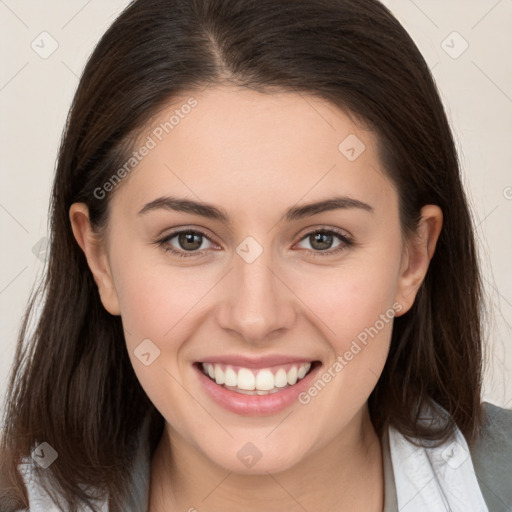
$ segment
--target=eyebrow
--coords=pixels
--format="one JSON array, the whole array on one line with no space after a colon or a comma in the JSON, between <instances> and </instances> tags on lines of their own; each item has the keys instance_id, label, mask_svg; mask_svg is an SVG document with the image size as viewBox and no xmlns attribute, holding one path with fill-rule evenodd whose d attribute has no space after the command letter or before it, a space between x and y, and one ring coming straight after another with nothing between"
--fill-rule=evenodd
<instances>
[{"instance_id":1,"label":"eyebrow","mask_svg":"<svg viewBox=\"0 0 512 512\"><path fill-rule=\"evenodd\" d=\"M152 211L162 209L188 213L197 215L227 224L230 223L229 215L225 210L208 203L199 202L188 199L180 198L169 196L165 196L156 199L146 204L137 214L142 215ZM368 204L353 198L343 196L339 196L299 206L294 206L287 209L279 221L289 222L324 212L339 209L360 209L374 214L374 208Z\"/></svg>"}]
</instances>

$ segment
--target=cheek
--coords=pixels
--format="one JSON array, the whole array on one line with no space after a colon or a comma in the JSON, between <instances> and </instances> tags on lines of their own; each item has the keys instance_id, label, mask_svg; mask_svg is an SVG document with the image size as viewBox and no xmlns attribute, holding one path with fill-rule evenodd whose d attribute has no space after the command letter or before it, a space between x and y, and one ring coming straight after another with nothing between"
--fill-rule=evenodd
<instances>
[{"instance_id":1,"label":"cheek","mask_svg":"<svg viewBox=\"0 0 512 512\"><path fill-rule=\"evenodd\" d=\"M127 348L132 365L139 382L152 402L174 426L184 422L180 412L184 408L190 407L188 395L183 393L183 367L179 362L180 351L186 340L193 336L194 330L197 326L201 297L205 296L211 286L205 279L194 279L192 272L183 272L160 265L154 266L146 266L133 255L119 264L115 278ZM149 364L145 365L142 354L149 352Z\"/></svg>"},{"instance_id":2,"label":"cheek","mask_svg":"<svg viewBox=\"0 0 512 512\"><path fill-rule=\"evenodd\" d=\"M342 405L354 413L367 398L375 386L382 371L388 355L394 316L400 311L395 302L395 295L399 273L400 255L399 249L381 246L380 250L371 251L347 261L346 265L305 275L295 281L301 283L297 293L314 313L311 317L316 325L321 325L323 335L330 345L331 355L319 379L323 381L316 383L310 394L304 397L304 404L318 393L322 395L318 402L323 402L326 410L331 410ZM330 391L320 393L324 387Z\"/></svg>"},{"instance_id":3,"label":"cheek","mask_svg":"<svg viewBox=\"0 0 512 512\"><path fill-rule=\"evenodd\" d=\"M187 324L188 317L195 314L195 307L199 305L202 298L211 286L206 278L199 279L196 273L172 270L161 266L150 268L138 267L127 262L121 269L116 283L123 321L125 328L134 335L127 338L131 344L137 342L137 336L147 338L168 342Z\"/></svg>"},{"instance_id":4,"label":"cheek","mask_svg":"<svg viewBox=\"0 0 512 512\"><path fill-rule=\"evenodd\" d=\"M338 285L332 284L323 287L324 293L309 295L311 309L318 313L324 324L323 335L328 342L331 353L318 376L308 389L299 397L299 402L307 407L312 403L316 410L315 418L310 418L312 428L323 429L326 437L334 436L357 412L366 401L377 383L388 356L394 317L396 312L394 306L393 283L388 276L375 273L361 273L351 272L346 274L343 283ZM332 411L340 411L334 417Z\"/></svg>"},{"instance_id":5,"label":"cheek","mask_svg":"<svg viewBox=\"0 0 512 512\"><path fill-rule=\"evenodd\" d=\"M303 272L293 280L297 285L294 291L317 317L324 326L326 335L337 352L344 350L346 343L377 323L383 314L393 317L389 310L393 307L397 287L399 263L398 257L389 256L385 260L376 254L368 257L354 258L352 262L335 267L320 269L307 273ZM380 321L377 325L380 330L387 331Z\"/></svg>"},{"instance_id":6,"label":"cheek","mask_svg":"<svg viewBox=\"0 0 512 512\"><path fill-rule=\"evenodd\" d=\"M188 395L184 395L182 384L188 376L184 374L187 370L185 350L188 340L193 339L199 326L205 321L205 307L208 303L209 292L219 279L218 273L211 269L199 271L199 267L179 268L160 262L155 264L147 254L135 250L124 252L130 256L116 259L114 279L120 305L127 349L135 372L140 383L151 400L160 411L166 411L167 420L172 418L177 424L182 421L177 414L176 401L180 402L182 407L187 407ZM147 367L138 355L149 352L142 346L149 346L150 358L151 363ZM153 361L153 352L158 355Z\"/></svg>"},{"instance_id":7,"label":"cheek","mask_svg":"<svg viewBox=\"0 0 512 512\"><path fill-rule=\"evenodd\" d=\"M132 241L138 239L139 234L121 230L111 237L110 257L114 283L120 306L123 323L127 332L126 336L129 347L140 342L146 338L162 341L171 335L176 324L187 315L206 292L209 283L206 275L196 267L181 268L166 263L166 255L160 248Z\"/></svg>"}]
</instances>

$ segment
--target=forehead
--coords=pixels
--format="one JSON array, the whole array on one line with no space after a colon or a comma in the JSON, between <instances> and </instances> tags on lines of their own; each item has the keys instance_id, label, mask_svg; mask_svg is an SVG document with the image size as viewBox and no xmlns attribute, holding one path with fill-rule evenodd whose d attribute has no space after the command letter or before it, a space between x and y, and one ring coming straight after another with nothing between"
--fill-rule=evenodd
<instances>
[{"instance_id":1,"label":"forehead","mask_svg":"<svg viewBox=\"0 0 512 512\"><path fill-rule=\"evenodd\" d=\"M145 146L144 157L139 156L114 199L130 205L142 207L144 203L163 195L179 195L223 205L223 209L250 214L262 213L270 208L283 209L301 201L307 202L341 194L377 204L396 200L394 188L384 173L378 158L377 139L373 133L355 122L333 104L309 95L287 92L269 94L236 87L219 86L183 95L175 99L159 112L142 132L134 148L140 154Z\"/></svg>"}]
</instances>

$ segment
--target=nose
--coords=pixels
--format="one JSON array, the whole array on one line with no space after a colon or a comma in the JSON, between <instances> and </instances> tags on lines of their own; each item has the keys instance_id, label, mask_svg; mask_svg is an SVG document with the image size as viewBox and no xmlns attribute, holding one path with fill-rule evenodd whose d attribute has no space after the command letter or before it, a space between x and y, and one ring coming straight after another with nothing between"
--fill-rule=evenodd
<instances>
[{"instance_id":1,"label":"nose","mask_svg":"<svg viewBox=\"0 0 512 512\"><path fill-rule=\"evenodd\" d=\"M294 296L292 283L286 283L286 277L273 262L270 251L264 251L256 260L249 263L235 253L234 258L234 268L229 274L222 305L219 309L218 320L220 326L224 329L235 333L247 343L260 344L273 340L277 336L281 336L293 327L298 316L298 302Z\"/></svg>"}]
</instances>

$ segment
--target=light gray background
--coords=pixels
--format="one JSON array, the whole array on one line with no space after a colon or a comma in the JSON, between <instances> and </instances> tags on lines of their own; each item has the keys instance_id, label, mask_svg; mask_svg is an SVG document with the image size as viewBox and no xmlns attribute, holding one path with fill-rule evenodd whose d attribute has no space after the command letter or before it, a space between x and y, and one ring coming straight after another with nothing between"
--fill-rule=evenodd
<instances>
[{"instance_id":1,"label":"light gray background","mask_svg":"<svg viewBox=\"0 0 512 512\"><path fill-rule=\"evenodd\" d=\"M7 377L13 358L18 328L32 286L43 270L44 251L38 251L38 243L47 235L47 216L49 195L59 141L68 109L82 69L95 44L123 7L129 3L125 0L0 0L0 43L2 50L2 65L0 69L0 110L1 114L0 159L0 225L2 244L0 271L0 397L5 397ZM466 185L473 206L487 294L488 314L486 321L487 356L484 399L503 406L512 407L512 276L511 268L512 238L512 58L512 0L385 0L385 4L392 10L414 39L425 57L436 79L456 136Z\"/></svg>"}]
</instances>

